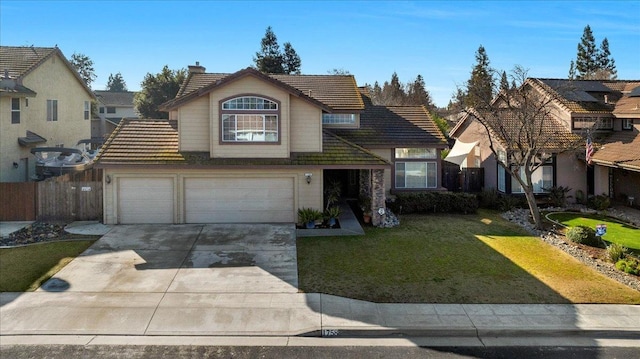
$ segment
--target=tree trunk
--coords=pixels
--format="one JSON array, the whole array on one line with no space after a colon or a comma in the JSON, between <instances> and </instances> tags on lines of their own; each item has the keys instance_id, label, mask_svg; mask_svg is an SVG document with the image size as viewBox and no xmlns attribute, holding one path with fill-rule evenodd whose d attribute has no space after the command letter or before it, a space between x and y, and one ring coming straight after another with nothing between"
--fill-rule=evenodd
<instances>
[{"instance_id":1,"label":"tree trunk","mask_svg":"<svg viewBox=\"0 0 640 359\"><path fill-rule=\"evenodd\" d=\"M524 188L525 194L528 204L534 223L536 229L542 229L542 224L541 215L538 207L536 201L535 196L533 192L533 187L526 186L529 188Z\"/></svg>"}]
</instances>

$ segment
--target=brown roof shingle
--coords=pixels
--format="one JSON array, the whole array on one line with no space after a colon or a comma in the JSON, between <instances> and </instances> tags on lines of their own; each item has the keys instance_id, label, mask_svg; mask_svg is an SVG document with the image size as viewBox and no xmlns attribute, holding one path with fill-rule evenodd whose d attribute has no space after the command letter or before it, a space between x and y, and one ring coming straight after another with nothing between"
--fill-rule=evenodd
<instances>
[{"instance_id":1,"label":"brown roof shingle","mask_svg":"<svg viewBox=\"0 0 640 359\"><path fill-rule=\"evenodd\" d=\"M595 163L608 166L618 167L634 171L640 171L640 132L637 127L630 131L615 131L611 136L604 140L604 144L596 151L592 159Z\"/></svg>"},{"instance_id":2,"label":"brown roof shingle","mask_svg":"<svg viewBox=\"0 0 640 359\"><path fill-rule=\"evenodd\" d=\"M2 71L1 75L3 76L6 69L10 77L15 78L19 78L23 76L31 70L36 67L49 56L58 49L54 47L32 47L0 46L0 71Z\"/></svg>"}]
</instances>

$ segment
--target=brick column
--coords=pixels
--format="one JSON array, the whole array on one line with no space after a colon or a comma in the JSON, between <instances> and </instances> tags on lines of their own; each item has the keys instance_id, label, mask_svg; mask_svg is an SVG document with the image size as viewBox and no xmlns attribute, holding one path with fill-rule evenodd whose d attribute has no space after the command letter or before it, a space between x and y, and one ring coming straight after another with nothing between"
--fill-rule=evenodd
<instances>
[{"instance_id":1,"label":"brick column","mask_svg":"<svg viewBox=\"0 0 640 359\"><path fill-rule=\"evenodd\" d=\"M381 215L377 212L379 208L386 208L385 192L384 173L384 169L376 169L372 171L372 177L371 181L372 185L371 193L372 213L372 224L377 227L384 219L386 215Z\"/></svg>"}]
</instances>

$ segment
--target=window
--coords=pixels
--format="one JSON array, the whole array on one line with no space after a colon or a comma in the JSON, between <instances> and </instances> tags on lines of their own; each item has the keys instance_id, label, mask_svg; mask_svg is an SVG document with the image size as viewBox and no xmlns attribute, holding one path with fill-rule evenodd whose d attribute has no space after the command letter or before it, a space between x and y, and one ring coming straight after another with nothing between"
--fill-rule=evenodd
<instances>
[{"instance_id":1,"label":"window","mask_svg":"<svg viewBox=\"0 0 640 359\"><path fill-rule=\"evenodd\" d=\"M573 118L573 129L589 129L595 126L595 129L602 130L613 130L613 118L600 118L586 117L584 118Z\"/></svg>"},{"instance_id":2,"label":"window","mask_svg":"<svg viewBox=\"0 0 640 359\"><path fill-rule=\"evenodd\" d=\"M58 101L56 100L47 100L47 121L58 121Z\"/></svg>"},{"instance_id":3,"label":"window","mask_svg":"<svg viewBox=\"0 0 640 359\"><path fill-rule=\"evenodd\" d=\"M549 188L553 187L553 166L541 166L532 173L533 193L546 193L545 188ZM510 191L513 193L524 193L522 188L516 179L512 177L511 186L512 190ZM523 168L520 168L520 179L524 179L525 177Z\"/></svg>"},{"instance_id":4,"label":"window","mask_svg":"<svg viewBox=\"0 0 640 359\"><path fill-rule=\"evenodd\" d=\"M395 148L395 158L406 159L437 159L437 152L435 148Z\"/></svg>"},{"instance_id":5,"label":"window","mask_svg":"<svg viewBox=\"0 0 640 359\"><path fill-rule=\"evenodd\" d=\"M84 118L85 120L89 120L90 118L90 110L91 106L89 101L85 101L84 104Z\"/></svg>"},{"instance_id":6,"label":"window","mask_svg":"<svg viewBox=\"0 0 640 359\"><path fill-rule=\"evenodd\" d=\"M352 125L356 123L356 114L335 113L331 114L327 113L323 113L322 118L323 124L332 125L334 124L339 125Z\"/></svg>"},{"instance_id":7,"label":"window","mask_svg":"<svg viewBox=\"0 0 640 359\"><path fill-rule=\"evenodd\" d=\"M625 130L632 130L633 128L633 123L634 125L633 119L622 119L622 129Z\"/></svg>"},{"instance_id":8,"label":"window","mask_svg":"<svg viewBox=\"0 0 640 359\"><path fill-rule=\"evenodd\" d=\"M398 188L414 189L435 188L437 187L437 162L415 162L396 162L395 167L395 187Z\"/></svg>"},{"instance_id":9,"label":"window","mask_svg":"<svg viewBox=\"0 0 640 359\"><path fill-rule=\"evenodd\" d=\"M19 124L20 122L20 98L12 98L11 101L11 123L14 124Z\"/></svg>"},{"instance_id":10,"label":"window","mask_svg":"<svg viewBox=\"0 0 640 359\"><path fill-rule=\"evenodd\" d=\"M504 167L502 165L498 164L498 191L505 193L506 191L506 171Z\"/></svg>"},{"instance_id":11,"label":"window","mask_svg":"<svg viewBox=\"0 0 640 359\"><path fill-rule=\"evenodd\" d=\"M99 106L99 113L103 114L105 113L105 109L102 105L100 108Z\"/></svg>"},{"instance_id":12,"label":"window","mask_svg":"<svg viewBox=\"0 0 640 359\"><path fill-rule=\"evenodd\" d=\"M252 96L243 96L230 99L225 101L221 104L222 136L222 142L264 142L273 143L279 141L279 103L265 98Z\"/></svg>"},{"instance_id":13,"label":"window","mask_svg":"<svg viewBox=\"0 0 640 359\"><path fill-rule=\"evenodd\" d=\"M115 114L116 112L116 108L114 107L107 107L106 109L107 113L111 114Z\"/></svg>"}]
</instances>

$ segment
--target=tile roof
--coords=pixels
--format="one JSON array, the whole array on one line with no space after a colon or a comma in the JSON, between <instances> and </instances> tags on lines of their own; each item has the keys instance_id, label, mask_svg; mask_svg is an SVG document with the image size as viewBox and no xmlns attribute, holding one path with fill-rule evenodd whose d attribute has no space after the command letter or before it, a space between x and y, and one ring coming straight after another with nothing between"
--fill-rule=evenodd
<instances>
[{"instance_id":1,"label":"tile roof","mask_svg":"<svg viewBox=\"0 0 640 359\"><path fill-rule=\"evenodd\" d=\"M4 75L5 70L7 70L10 77L15 78L20 78L37 66L58 49L54 47L32 47L0 46L0 71L2 71L1 75Z\"/></svg>"},{"instance_id":2,"label":"tile roof","mask_svg":"<svg viewBox=\"0 0 640 359\"><path fill-rule=\"evenodd\" d=\"M323 152L319 153L308 152L292 153L290 158L210 158L209 153L195 152L178 152L178 134L176 121L158 120L130 120L124 119L103 146L96 160L96 166L125 165L188 165L204 167L285 166L322 166L326 168L333 168L360 166L369 167L388 167L389 163L376 155L327 131L323 132Z\"/></svg>"},{"instance_id":3,"label":"tile roof","mask_svg":"<svg viewBox=\"0 0 640 359\"><path fill-rule=\"evenodd\" d=\"M360 115L360 128L356 129L338 128L331 128L330 131L350 141L368 148L402 146L424 146L446 148L447 144L446 140L435 124L427 110L422 106L373 106L367 97L363 95L366 105L365 109Z\"/></svg>"},{"instance_id":4,"label":"tile roof","mask_svg":"<svg viewBox=\"0 0 640 359\"><path fill-rule=\"evenodd\" d=\"M188 75L177 94L175 99L167 103L169 108L175 103L180 103L181 99L186 99L198 93L213 87L220 82L239 73L251 70L275 81L274 84L283 84L296 90L296 92L304 97L308 97L334 110L354 110L358 111L363 109L364 105L358 91L357 85L355 79L352 75L292 75L262 74L255 70L248 68L232 74L214 73L192 73Z\"/></svg>"},{"instance_id":5,"label":"tile roof","mask_svg":"<svg viewBox=\"0 0 640 359\"><path fill-rule=\"evenodd\" d=\"M593 162L602 165L621 168L640 172L640 132L637 125L632 131L617 131L611 134L611 136L604 140L604 144L596 151L593 157Z\"/></svg>"},{"instance_id":6,"label":"tile roof","mask_svg":"<svg viewBox=\"0 0 640 359\"><path fill-rule=\"evenodd\" d=\"M99 101L106 106L123 107L133 107L133 103L135 92L129 91L116 92L108 91L104 91L96 90L94 92Z\"/></svg>"},{"instance_id":7,"label":"tile roof","mask_svg":"<svg viewBox=\"0 0 640 359\"><path fill-rule=\"evenodd\" d=\"M626 84L622 91L623 97L616 103L615 108L613 112L616 117L627 118L640 118L640 82L631 82ZM638 95L635 95L637 91Z\"/></svg>"}]
</instances>

